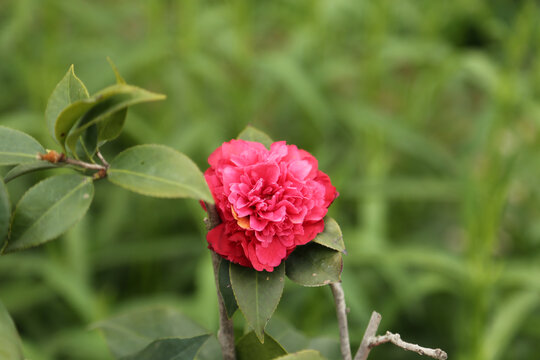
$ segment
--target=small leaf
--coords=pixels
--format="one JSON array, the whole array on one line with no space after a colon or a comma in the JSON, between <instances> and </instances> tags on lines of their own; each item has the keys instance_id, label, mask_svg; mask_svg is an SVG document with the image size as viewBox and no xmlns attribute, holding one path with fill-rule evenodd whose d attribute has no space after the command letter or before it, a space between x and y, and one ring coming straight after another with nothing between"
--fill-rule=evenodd
<instances>
[{"instance_id":1,"label":"small leaf","mask_svg":"<svg viewBox=\"0 0 540 360\"><path fill-rule=\"evenodd\" d=\"M151 308L139 309L130 311L116 317L97 323L94 327L100 329L104 334L109 348L114 357L119 358L127 356L143 350L149 345L156 340L168 338L191 338L196 336L205 335L207 331L191 320L171 308L163 307L153 307Z\"/></svg>"},{"instance_id":2,"label":"small leaf","mask_svg":"<svg viewBox=\"0 0 540 360\"><path fill-rule=\"evenodd\" d=\"M65 164L54 164L50 162L37 160L33 162L25 163L18 165L10 170L5 177L5 183L7 183L14 179L18 177L32 172L54 168L62 167Z\"/></svg>"},{"instance_id":3,"label":"small leaf","mask_svg":"<svg viewBox=\"0 0 540 360\"><path fill-rule=\"evenodd\" d=\"M238 360L253 360L255 355L257 360L271 360L279 356L287 354L287 353L277 341L267 334L264 343L261 343L258 339L257 335L252 331L240 338L236 346Z\"/></svg>"},{"instance_id":4,"label":"small leaf","mask_svg":"<svg viewBox=\"0 0 540 360\"><path fill-rule=\"evenodd\" d=\"M109 118L98 124L98 130L99 134L98 137L98 141L101 143L112 140L118 137L123 129L125 121L127 114L127 108L125 108L116 112L109 116Z\"/></svg>"},{"instance_id":5,"label":"small leaf","mask_svg":"<svg viewBox=\"0 0 540 360\"><path fill-rule=\"evenodd\" d=\"M107 57L107 61L108 61L115 75L117 83L120 84L126 84L126 82L122 76L120 74L116 66L110 57Z\"/></svg>"},{"instance_id":6,"label":"small leaf","mask_svg":"<svg viewBox=\"0 0 540 360\"><path fill-rule=\"evenodd\" d=\"M228 317L231 318L235 312L238 308L232 287L230 279L230 272L229 270L230 266L230 262L222 258L221 257L220 264L218 273L219 285L219 290L224 302Z\"/></svg>"},{"instance_id":7,"label":"small leaf","mask_svg":"<svg viewBox=\"0 0 540 360\"><path fill-rule=\"evenodd\" d=\"M341 253L337 251L315 243L309 243L302 246L298 246L291 254L286 261L286 272L288 277L295 282L304 286L321 286L340 281L343 263Z\"/></svg>"},{"instance_id":8,"label":"small leaf","mask_svg":"<svg viewBox=\"0 0 540 360\"><path fill-rule=\"evenodd\" d=\"M76 174L66 174L51 177L39 183L28 190L19 201L14 212L11 227L11 232L4 252L11 252L39 245L58 237L81 219L88 209L92 201L94 190L91 178Z\"/></svg>"},{"instance_id":9,"label":"small leaf","mask_svg":"<svg viewBox=\"0 0 540 360\"><path fill-rule=\"evenodd\" d=\"M0 301L0 359L5 360L23 360L24 358L22 350L22 344L14 324L3 304Z\"/></svg>"},{"instance_id":10,"label":"small leaf","mask_svg":"<svg viewBox=\"0 0 540 360\"><path fill-rule=\"evenodd\" d=\"M252 141L262 143L265 147L270 148L271 144L274 142L268 135L261 131L249 125L238 135L237 139L240 139L248 141Z\"/></svg>"},{"instance_id":11,"label":"small leaf","mask_svg":"<svg viewBox=\"0 0 540 360\"><path fill-rule=\"evenodd\" d=\"M65 146L75 153L77 141L86 130L92 126L109 119L111 115L130 106L140 103L161 100L165 99L164 95L153 93L143 89L134 86L122 84L118 84L109 87L101 91L91 98L89 102L80 103L79 107L80 111L88 107L88 103L92 106L81 117L79 122L75 125L75 122L62 122L71 129L65 141ZM62 134L66 134L64 127L60 135L60 139ZM60 128L56 127L57 135ZM72 116L78 113L71 113ZM94 149L87 149L92 152ZM70 117L71 121L73 121L73 117ZM75 120L81 116L79 115Z\"/></svg>"},{"instance_id":12,"label":"small leaf","mask_svg":"<svg viewBox=\"0 0 540 360\"><path fill-rule=\"evenodd\" d=\"M140 145L128 149L119 154L111 163L108 172L108 179L115 184L144 195L166 198L180 198L189 197L213 203L213 199L203 175L193 161L183 154L171 148L160 145Z\"/></svg>"},{"instance_id":13,"label":"small leaf","mask_svg":"<svg viewBox=\"0 0 540 360\"><path fill-rule=\"evenodd\" d=\"M303 350L298 352L275 358L275 360L326 360L318 351L314 350Z\"/></svg>"},{"instance_id":14,"label":"small leaf","mask_svg":"<svg viewBox=\"0 0 540 360\"><path fill-rule=\"evenodd\" d=\"M20 131L2 126L0 126L0 165L11 165L35 161L37 158L38 153L44 153L45 149L32 137Z\"/></svg>"},{"instance_id":15,"label":"small leaf","mask_svg":"<svg viewBox=\"0 0 540 360\"><path fill-rule=\"evenodd\" d=\"M59 141L61 140L56 136L55 129L57 120L61 112L69 105L79 100L88 98L89 96L88 92L84 84L74 73L74 67L72 64L68 71L62 80L59 82L49 98L46 109L45 114L48 129L52 137Z\"/></svg>"},{"instance_id":16,"label":"small leaf","mask_svg":"<svg viewBox=\"0 0 540 360\"><path fill-rule=\"evenodd\" d=\"M9 199L9 195L6 187L4 183L0 177L0 250L5 242L8 233L9 227L9 222L11 215L11 204Z\"/></svg>"},{"instance_id":17,"label":"small leaf","mask_svg":"<svg viewBox=\"0 0 540 360\"><path fill-rule=\"evenodd\" d=\"M345 252L345 246L343 240L343 236L340 228L337 222L332 218L328 216L324 218L324 228L323 232L317 235L313 241L317 243L327 247L341 252Z\"/></svg>"},{"instance_id":18,"label":"small leaf","mask_svg":"<svg viewBox=\"0 0 540 360\"><path fill-rule=\"evenodd\" d=\"M99 131L98 140L101 145L102 144L107 141L113 140L119 136L124 126L127 113L127 107L114 113L109 116L109 117L98 124L98 133ZM114 73L116 78L117 84L126 84L126 82L119 72L116 66L111 59L107 56L107 61L108 61Z\"/></svg>"},{"instance_id":19,"label":"small leaf","mask_svg":"<svg viewBox=\"0 0 540 360\"><path fill-rule=\"evenodd\" d=\"M258 271L251 268L241 266L234 264L230 264L230 278L235 297L238 305L244 316L249 324L255 332L261 343L264 342L264 329L268 321L271 317L278 305L283 291L284 286L285 264L283 263L278 267L274 268L274 272Z\"/></svg>"},{"instance_id":20,"label":"small leaf","mask_svg":"<svg viewBox=\"0 0 540 360\"><path fill-rule=\"evenodd\" d=\"M177 338L173 338L156 340L151 343L145 348L135 354L119 358L122 360L190 360L194 359L201 347L209 337L211 335L201 335L195 337L183 339Z\"/></svg>"}]
</instances>

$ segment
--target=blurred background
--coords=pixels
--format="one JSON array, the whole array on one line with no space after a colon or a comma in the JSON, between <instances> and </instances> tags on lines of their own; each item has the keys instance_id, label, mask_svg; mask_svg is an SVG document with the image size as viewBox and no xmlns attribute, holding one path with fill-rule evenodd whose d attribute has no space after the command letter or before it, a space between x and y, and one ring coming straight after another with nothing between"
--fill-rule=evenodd
<instances>
[{"instance_id":1,"label":"blurred background","mask_svg":"<svg viewBox=\"0 0 540 360\"><path fill-rule=\"evenodd\" d=\"M57 148L45 129L44 112L48 97L71 64L92 93L116 81L105 57L110 56L128 82L168 96L163 102L140 105L129 111L125 134L102 150L109 159L126 147L142 143L162 143L187 153L204 171L208 155L223 142L235 137L248 124L313 153L340 193L329 213L341 224L347 249L343 278L355 352L373 309L384 315L379 331L392 330L411 342L445 349L453 360L536 359L540 351L540 97L540 6L536 1L326 0L269 1L167 0L0 0L0 124L30 133L49 148ZM209 329L217 329L216 300L210 258L206 248L202 209L194 200L160 200L137 195L99 181L91 210L84 220L61 239L33 250L0 258L0 296L16 322L30 359L111 359L102 336L88 326L122 310L144 304L170 304ZM289 282L275 316L309 337L324 336L333 345L339 333L329 288L304 288ZM370 359L416 359L420 356L385 345L372 351ZM44 174L24 176L8 184L13 203ZM242 331L242 316L236 316L238 330Z\"/></svg>"}]
</instances>

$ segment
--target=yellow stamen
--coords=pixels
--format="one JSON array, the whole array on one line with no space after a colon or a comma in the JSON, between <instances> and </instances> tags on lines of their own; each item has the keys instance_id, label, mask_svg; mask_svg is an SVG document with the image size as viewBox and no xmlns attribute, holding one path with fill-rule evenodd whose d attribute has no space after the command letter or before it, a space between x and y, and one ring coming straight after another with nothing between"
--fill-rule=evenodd
<instances>
[{"instance_id":1,"label":"yellow stamen","mask_svg":"<svg viewBox=\"0 0 540 360\"><path fill-rule=\"evenodd\" d=\"M235 212L234 207L231 206L231 211L233 216L237 222L240 227L244 229L250 229L249 221L249 217L248 216L244 217L238 217L237 213Z\"/></svg>"}]
</instances>

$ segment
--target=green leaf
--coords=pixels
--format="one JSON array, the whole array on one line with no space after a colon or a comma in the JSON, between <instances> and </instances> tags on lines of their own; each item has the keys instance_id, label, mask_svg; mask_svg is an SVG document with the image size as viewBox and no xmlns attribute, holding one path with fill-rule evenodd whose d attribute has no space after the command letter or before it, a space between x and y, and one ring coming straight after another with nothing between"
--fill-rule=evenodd
<instances>
[{"instance_id":1,"label":"green leaf","mask_svg":"<svg viewBox=\"0 0 540 360\"><path fill-rule=\"evenodd\" d=\"M160 145L140 145L128 149L119 154L111 163L108 172L108 179L115 184L144 195L166 198L180 198L189 197L213 203L213 199L204 177L194 162L185 155L171 148Z\"/></svg>"},{"instance_id":2,"label":"green leaf","mask_svg":"<svg viewBox=\"0 0 540 360\"><path fill-rule=\"evenodd\" d=\"M284 286L285 264L283 263L278 267L274 268L274 272L258 271L251 268L241 266L234 264L230 264L230 278L235 297L238 305L244 316L249 324L255 332L261 343L264 342L264 328L274 312L280 300Z\"/></svg>"},{"instance_id":3,"label":"green leaf","mask_svg":"<svg viewBox=\"0 0 540 360\"><path fill-rule=\"evenodd\" d=\"M0 359L5 360L23 360L24 358L22 350L22 344L14 324L3 304L0 301Z\"/></svg>"},{"instance_id":4,"label":"green leaf","mask_svg":"<svg viewBox=\"0 0 540 360\"><path fill-rule=\"evenodd\" d=\"M61 140L56 135L55 131L57 120L59 116L67 106L75 102L89 97L88 91L82 81L74 74L74 67L72 64L63 79L59 82L49 98L45 113L47 127L52 137L59 141Z\"/></svg>"},{"instance_id":5,"label":"green leaf","mask_svg":"<svg viewBox=\"0 0 540 360\"><path fill-rule=\"evenodd\" d=\"M99 92L91 98L87 100L75 103L63 111L58 120L57 126L55 131L58 138L62 140L65 139L65 146L75 153L77 142L86 130L92 126L109 119L111 115L130 106L140 103L161 100L165 98L164 95L153 93L143 89L134 86L123 84L116 84L105 89ZM79 123L75 122L80 118ZM87 150L93 151L92 148ZM67 115L63 116L65 112Z\"/></svg>"},{"instance_id":6,"label":"green leaf","mask_svg":"<svg viewBox=\"0 0 540 360\"><path fill-rule=\"evenodd\" d=\"M257 360L270 360L287 353L277 341L267 334L266 335L266 340L263 344L259 341L257 335L252 331L240 338L236 346L238 360L253 360L255 355Z\"/></svg>"},{"instance_id":7,"label":"green leaf","mask_svg":"<svg viewBox=\"0 0 540 360\"><path fill-rule=\"evenodd\" d=\"M345 246L343 240L343 236L340 228L337 222L332 218L328 216L324 218L324 228L323 232L317 235L313 241L319 244L327 247L341 252L345 252Z\"/></svg>"},{"instance_id":8,"label":"green leaf","mask_svg":"<svg viewBox=\"0 0 540 360\"><path fill-rule=\"evenodd\" d=\"M205 342L197 354L195 360L221 360L223 359L221 347L220 343L215 335L211 335L209 339Z\"/></svg>"},{"instance_id":9,"label":"green leaf","mask_svg":"<svg viewBox=\"0 0 540 360\"><path fill-rule=\"evenodd\" d=\"M231 318L234 314L238 307L234 294L231 283L230 278L230 262L225 259L221 258L220 263L218 274L219 286L219 290L224 302L228 317Z\"/></svg>"},{"instance_id":10,"label":"green leaf","mask_svg":"<svg viewBox=\"0 0 540 360\"><path fill-rule=\"evenodd\" d=\"M105 337L109 348L114 357L119 358L133 354L144 349L156 340L168 338L191 338L197 336L204 335L208 332L197 324L183 315L171 308L165 307L154 307L132 310L113 318L97 323L94 327L100 329L103 333Z\"/></svg>"},{"instance_id":11,"label":"green leaf","mask_svg":"<svg viewBox=\"0 0 540 360\"><path fill-rule=\"evenodd\" d=\"M318 351L314 350L303 350L298 352L275 358L275 360L326 360Z\"/></svg>"},{"instance_id":12,"label":"green leaf","mask_svg":"<svg viewBox=\"0 0 540 360\"><path fill-rule=\"evenodd\" d=\"M125 122L127 114L127 108L115 112L111 115L105 120L98 124L98 141L101 143L112 140L118 137L123 129Z\"/></svg>"},{"instance_id":13,"label":"green leaf","mask_svg":"<svg viewBox=\"0 0 540 360\"><path fill-rule=\"evenodd\" d=\"M11 232L4 252L10 252L40 245L59 236L80 220L91 204L94 192L92 179L78 174L66 174L47 178L28 190L19 201L14 212L11 227Z\"/></svg>"},{"instance_id":14,"label":"green leaf","mask_svg":"<svg viewBox=\"0 0 540 360\"><path fill-rule=\"evenodd\" d=\"M119 136L124 126L127 113L127 107L114 113L109 116L109 117L98 124L98 133L99 131L98 140L100 144L112 140ZM116 66L108 56L107 59L114 73L116 78L117 84L126 84L126 82L119 72Z\"/></svg>"},{"instance_id":15,"label":"green leaf","mask_svg":"<svg viewBox=\"0 0 540 360\"><path fill-rule=\"evenodd\" d=\"M249 125L238 135L237 139L240 139L248 141L252 141L261 143L266 146L264 147L270 148L271 144L274 142L268 135L261 131Z\"/></svg>"},{"instance_id":16,"label":"green leaf","mask_svg":"<svg viewBox=\"0 0 540 360\"><path fill-rule=\"evenodd\" d=\"M127 356L121 358L121 360L193 360L201 347L209 337L211 335L201 335L195 337L182 339L178 338L175 338L156 340L151 343L145 348L135 354Z\"/></svg>"},{"instance_id":17,"label":"green leaf","mask_svg":"<svg viewBox=\"0 0 540 360\"><path fill-rule=\"evenodd\" d=\"M11 204L9 199L9 195L6 187L2 179L0 177L0 250L7 236L9 228L9 222L11 215Z\"/></svg>"},{"instance_id":18,"label":"green leaf","mask_svg":"<svg viewBox=\"0 0 540 360\"><path fill-rule=\"evenodd\" d=\"M11 165L35 161L37 158L38 153L45 153L45 149L32 137L20 131L2 126L0 126L0 165Z\"/></svg>"},{"instance_id":19,"label":"green leaf","mask_svg":"<svg viewBox=\"0 0 540 360\"><path fill-rule=\"evenodd\" d=\"M116 66L110 57L107 57L107 61L108 61L115 75L117 83L120 84L126 84L126 82L122 76L120 74Z\"/></svg>"},{"instance_id":20,"label":"green leaf","mask_svg":"<svg viewBox=\"0 0 540 360\"><path fill-rule=\"evenodd\" d=\"M47 161L42 161L38 160L33 162L25 163L18 165L13 168L6 174L5 179L5 183L7 183L14 179L18 177L32 172L54 168L62 167L65 164L54 164Z\"/></svg>"},{"instance_id":21,"label":"green leaf","mask_svg":"<svg viewBox=\"0 0 540 360\"><path fill-rule=\"evenodd\" d=\"M304 286L321 286L340 281L343 263L342 262L342 253L315 243L309 243L302 246L298 246L291 254L286 261L286 272L288 277L295 282Z\"/></svg>"}]
</instances>

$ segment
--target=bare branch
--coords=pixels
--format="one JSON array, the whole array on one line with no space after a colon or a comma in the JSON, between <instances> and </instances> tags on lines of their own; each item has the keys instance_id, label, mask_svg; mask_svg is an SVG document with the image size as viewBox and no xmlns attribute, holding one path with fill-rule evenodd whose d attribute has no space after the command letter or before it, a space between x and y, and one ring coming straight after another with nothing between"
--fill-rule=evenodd
<instances>
[{"instance_id":1,"label":"bare branch","mask_svg":"<svg viewBox=\"0 0 540 360\"><path fill-rule=\"evenodd\" d=\"M380 314L375 311L373 311L360 346L353 360L366 360L368 356L371 349L370 344L370 339L376 335L377 330L382 318L381 314Z\"/></svg>"},{"instance_id":2,"label":"bare branch","mask_svg":"<svg viewBox=\"0 0 540 360\"><path fill-rule=\"evenodd\" d=\"M438 348L436 349L427 348L414 344L408 343L402 340L399 334L394 334L388 331L384 336L379 336L371 337L369 343L370 348L377 346L384 343L390 342L399 347L405 350L412 351L417 353L421 355L425 355L433 358L439 360L446 360L448 357L446 353L442 350Z\"/></svg>"},{"instance_id":3,"label":"bare branch","mask_svg":"<svg viewBox=\"0 0 540 360\"><path fill-rule=\"evenodd\" d=\"M375 336L382 317L380 314L374 311L369 322L358 352L355 356L354 360L366 360L371 349L376 346L389 342L405 350L413 351L421 355L429 356L438 360L446 360L448 356L442 349L434 349L422 347L416 344L407 343L402 340L399 334L394 334L387 331L384 336Z\"/></svg>"},{"instance_id":4,"label":"bare branch","mask_svg":"<svg viewBox=\"0 0 540 360\"><path fill-rule=\"evenodd\" d=\"M214 251L211 251L214 275L219 307L219 318L220 328L218 332L218 339L220 343L222 351L223 360L235 360L236 358L233 322L228 317L223 299L219 290L219 267L221 259ZM208 218L205 221L208 231L219 225L221 221L215 205L204 202L208 214Z\"/></svg>"},{"instance_id":5,"label":"bare branch","mask_svg":"<svg viewBox=\"0 0 540 360\"><path fill-rule=\"evenodd\" d=\"M330 287L332 291L336 305L336 311L339 327L341 352L344 360L352 360L352 355L350 347L350 343L348 330L347 319L346 307L343 288L342 289L341 283L331 283Z\"/></svg>"}]
</instances>

